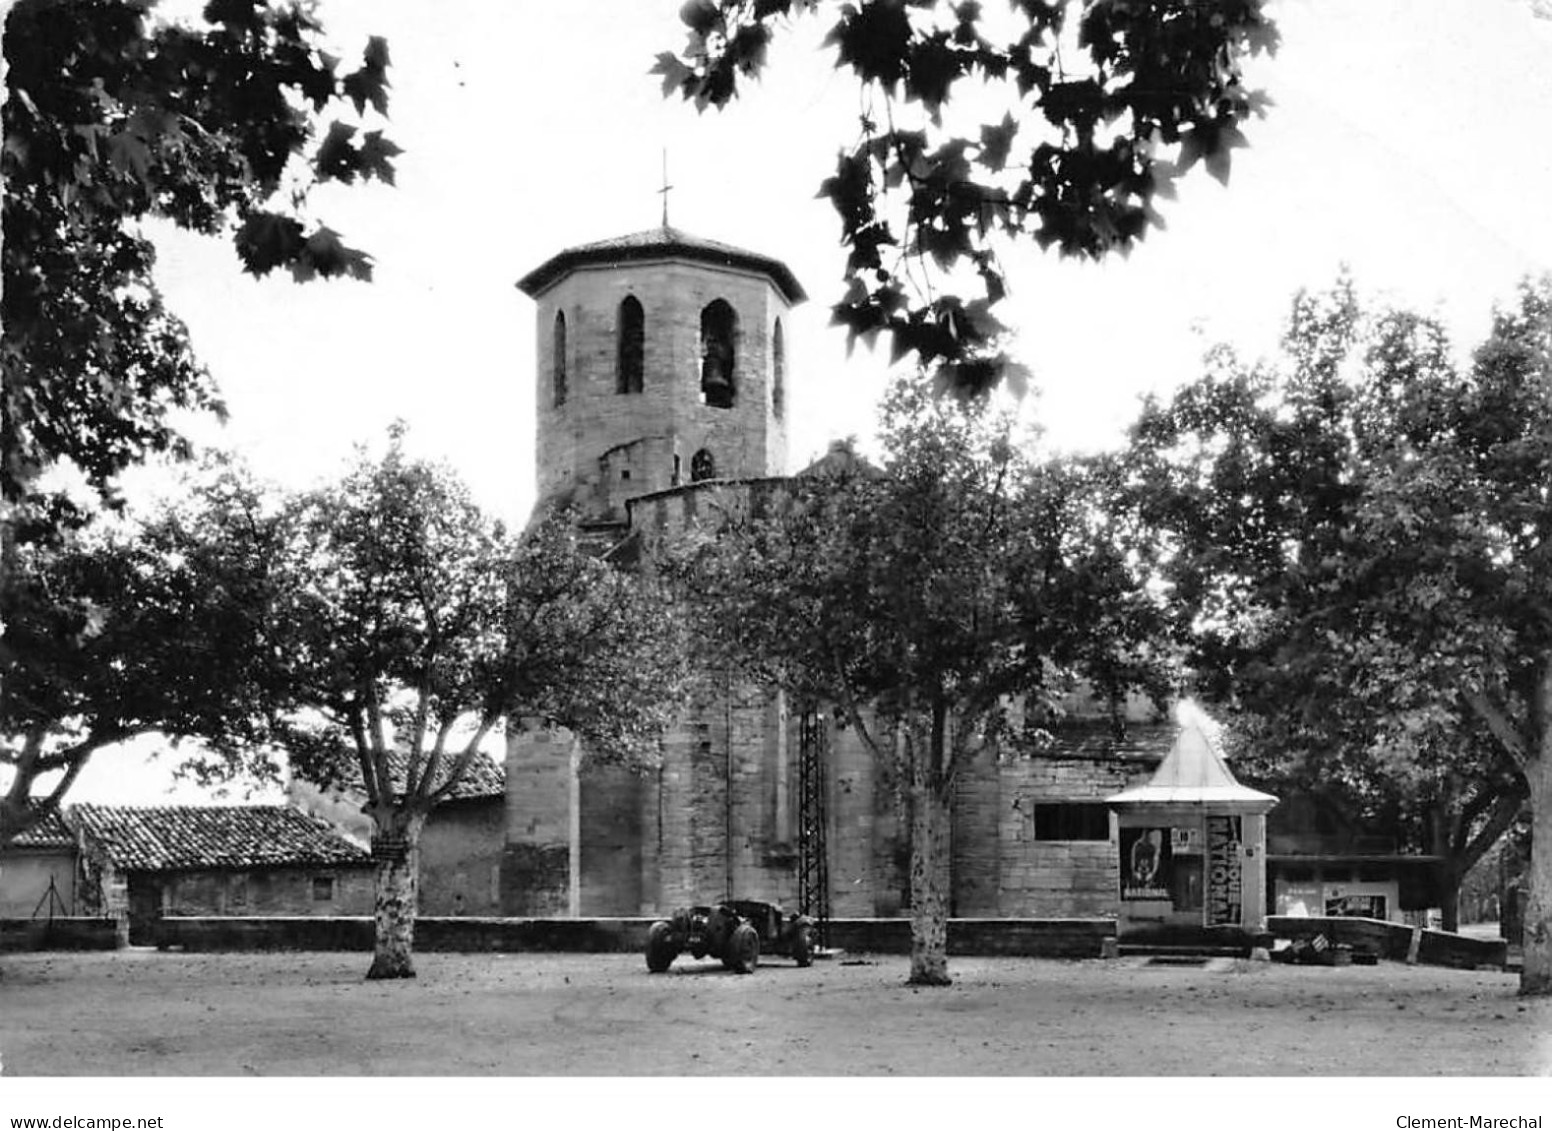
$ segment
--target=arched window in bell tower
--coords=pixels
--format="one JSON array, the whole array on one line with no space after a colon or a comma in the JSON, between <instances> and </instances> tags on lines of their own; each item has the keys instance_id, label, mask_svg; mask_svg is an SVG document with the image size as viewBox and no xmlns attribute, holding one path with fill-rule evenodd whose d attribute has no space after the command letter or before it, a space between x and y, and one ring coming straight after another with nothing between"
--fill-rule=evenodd
<instances>
[{"instance_id":1,"label":"arched window in bell tower","mask_svg":"<svg viewBox=\"0 0 1552 1131\"><path fill-rule=\"evenodd\" d=\"M774 325L771 344L772 358L772 404L774 416L778 421L783 419L784 414L785 382L785 362L784 335L781 321L777 319Z\"/></svg>"},{"instance_id":2,"label":"arched window in bell tower","mask_svg":"<svg viewBox=\"0 0 1552 1131\"><path fill-rule=\"evenodd\" d=\"M556 408L564 405L567 397L567 331L566 320L563 312L557 312L553 328L552 356L553 403Z\"/></svg>"},{"instance_id":3,"label":"arched window in bell tower","mask_svg":"<svg viewBox=\"0 0 1552 1131\"><path fill-rule=\"evenodd\" d=\"M641 303L633 296L626 296L619 305L618 316L617 392L622 394L639 393L643 391L644 345L644 313Z\"/></svg>"},{"instance_id":4,"label":"arched window in bell tower","mask_svg":"<svg viewBox=\"0 0 1552 1131\"><path fill-rule=\"evenodd\" d=\"M705 449L700 449L691 458L691 483L715 478L714 460L710 452Z\"/></svg>"},{"instance_id":5,"label":"arched window in bell tower","mask_svg":"<svg viewBox=\"0 0 1552 1131\"><path fill-rule=\"evenodd\" d=\"M724 300L716 299L702 310L700 324L701 380L701 403L712 407L729 408L733 406L735 398L735 366L736 316L732 307Z\"/></svg>"}]
</instances>

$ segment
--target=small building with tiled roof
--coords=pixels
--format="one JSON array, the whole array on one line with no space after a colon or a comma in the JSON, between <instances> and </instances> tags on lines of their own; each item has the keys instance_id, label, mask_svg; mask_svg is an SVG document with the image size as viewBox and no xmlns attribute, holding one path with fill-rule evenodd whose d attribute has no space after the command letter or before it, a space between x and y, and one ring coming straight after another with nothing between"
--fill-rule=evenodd
<instances>
[{"instance_id":1,"label":"small building with tiled roof","mask_svg":"<svg viewBox=\"0 0 1552 1131\"><path fill-rule=\"evenodd\" d=\"M48 814L38 823L9 842L0 852L0 919L29 919L73 914L76 902L76 839L57 811Z\"/></svg>"},{"instance_id":2,"label":"small building with tiled roof","mask_svg":"<svg viewBox=\"0 0 1552 1131\"><path fill-rule=\"evenodd\" d=\"M482 752L471 762L449 794L434 808L420 835L418 898L420 913L429 916L486 916L500 914L500 868L504 843L505 777L502 767ZM292 803L333 823L364 845L370 842L373 824L363 811L365 796L360 786L321 790L305 782L293 780L286 791ZM407 770L407 753L398 750L391 755L389 768L397 789L402 790Z\"/></svg>"},{"instance_id":3,"label":"small building with tiled roof","mask_svg":"<svg viewBox=\"0 0 1552 1131\"><path fill-rule=\"evenodd\" d=\"M130 943L155 943L157 922L164 915L361 915L372 913L376 870L368 851L323 820L289 806L118 806L83 804L70 807L66 816L79 841L79 914L128 917Z\"/></svg>"}]
</instances>

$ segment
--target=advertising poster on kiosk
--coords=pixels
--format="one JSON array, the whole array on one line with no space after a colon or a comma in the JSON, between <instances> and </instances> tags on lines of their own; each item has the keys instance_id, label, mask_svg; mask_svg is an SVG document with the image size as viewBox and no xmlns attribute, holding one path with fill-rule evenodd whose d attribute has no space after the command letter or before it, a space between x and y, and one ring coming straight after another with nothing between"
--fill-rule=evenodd
<instances>
[{"instance_id":1,"label":"advertising poster on kiosk","mask_svg":"<svg viewBox=\"0 0 1552 1131\"><path fill-rule=\"evenodd\" d=\"M1241 923L1242 908L1241 818L1237 816L1211 815L1206 818L1207 836L1207 926L1237 926Z\"/></svg>"},{"instance_id":2,"label":"advertising poster on kiosk","mask_svg":"<svg viewBox=\"0 0 1552 1131\"><path fill-rule=\"evenodd\" d=\"M1122 898L1126 900L1170 900L1171 846L1171 830L1167 827L1122 827L1120 831L1120 861Z\"/></svg>"}]
</instances>

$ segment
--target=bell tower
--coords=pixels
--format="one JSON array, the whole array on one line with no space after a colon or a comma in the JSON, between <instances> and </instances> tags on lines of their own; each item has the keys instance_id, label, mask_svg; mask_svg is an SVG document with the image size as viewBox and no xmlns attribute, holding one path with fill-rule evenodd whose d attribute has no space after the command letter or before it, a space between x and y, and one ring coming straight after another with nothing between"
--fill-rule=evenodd
<instances>
[{"instance_id":1,"label":"bell tower","mask_svg":"<svg viewBox=\"0 0 1552 1131\"><path fill-rule=\"evenodd\" d=\"M626 499L702 480L772 476L786 473L787 325L789 311L807 297L788 267L772 258L684 233L667 226L561 251L519 280L517 286L537 304L537 480L540 505L568 501L587 522L624 522Z\"/></svg>"}]
</instances>

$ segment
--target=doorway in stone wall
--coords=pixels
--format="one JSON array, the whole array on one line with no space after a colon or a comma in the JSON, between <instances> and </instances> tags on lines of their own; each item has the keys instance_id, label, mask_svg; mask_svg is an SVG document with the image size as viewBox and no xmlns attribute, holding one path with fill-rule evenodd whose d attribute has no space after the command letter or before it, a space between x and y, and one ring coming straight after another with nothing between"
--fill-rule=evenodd
<instances>
[{"instance_id":1,"label":"doorway in stone wall","mask_svg":"<svg viewBox=\"0 0 1552 1131\"><path fill-rule=\"evenodd\" d=\"M162 916L162 904L163 896L161 884L152 877L140 875L131 875L128 882L129 926L129 941L131 945L144 946L156 945L159 922Z\"/></svg>"}]
</instances>

